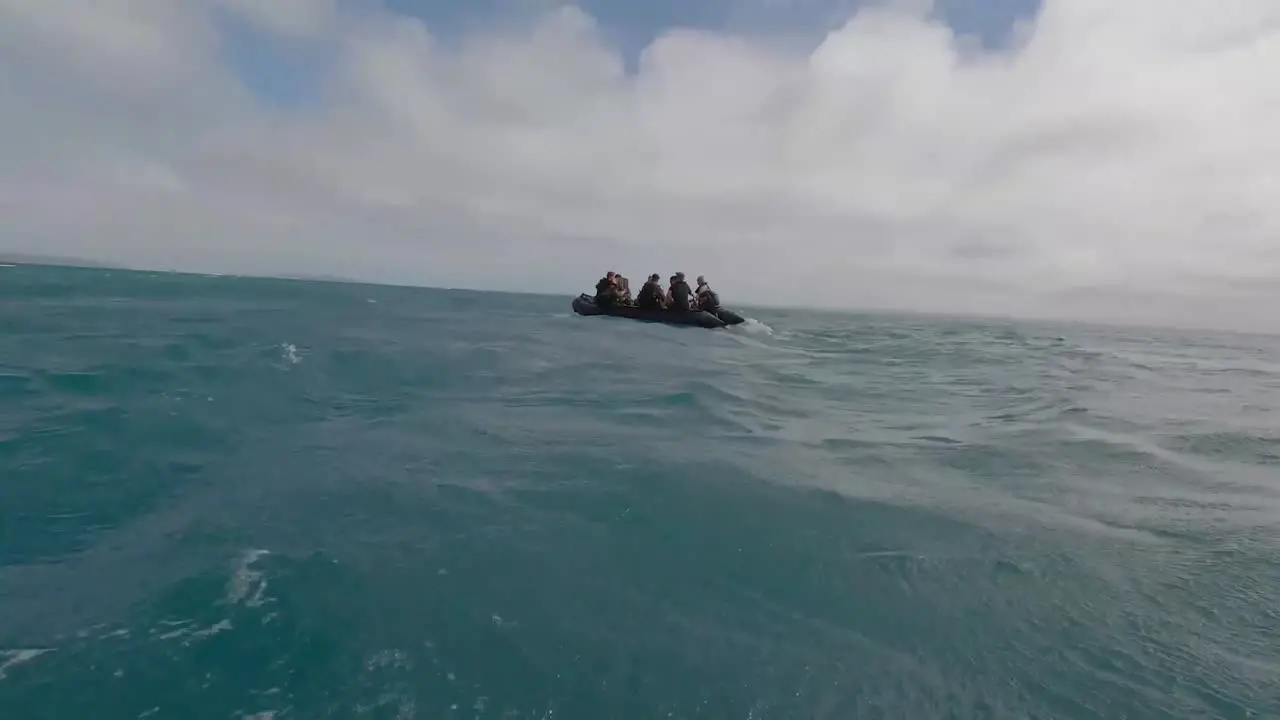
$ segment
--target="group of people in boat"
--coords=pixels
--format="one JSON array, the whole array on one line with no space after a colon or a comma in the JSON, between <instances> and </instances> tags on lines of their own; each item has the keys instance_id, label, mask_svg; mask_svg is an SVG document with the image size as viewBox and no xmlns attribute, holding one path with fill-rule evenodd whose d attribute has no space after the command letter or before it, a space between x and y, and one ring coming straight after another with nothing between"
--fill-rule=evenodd
<instances>
[{"instance_id":1,"label":"group of people in boat","mask_svg":"<svg viewBox=\"0 0 1280 720\"><path fill-rule=\"evenodd\" d=\"M657 273L651 274L633 300L628 279L610 270L596 285L595 300L596 304L603 307L608 306L626 305L648 310L669 310L686 312L695 310L714 311L720 308L719 295L711 289L704 276L698 276L696 289L691 289L682 272L678 272L670 277L668 287L664 289Z\"/></svg>"}]
</instances>

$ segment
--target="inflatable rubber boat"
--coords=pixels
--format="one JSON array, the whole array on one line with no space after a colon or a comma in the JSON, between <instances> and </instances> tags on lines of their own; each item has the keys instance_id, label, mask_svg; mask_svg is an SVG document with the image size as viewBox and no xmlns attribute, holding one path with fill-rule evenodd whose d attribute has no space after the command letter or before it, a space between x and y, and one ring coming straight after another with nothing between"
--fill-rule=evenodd
<instances>
[{"instance_id":1,"label":"inflatable rubber boat","mask_svg":"<svg viewBox=\"0 0 1280 720\"><path fill-rule=\"evenodd\" d=\"M716 315L705 311L689 311L644 309L631 305L619 305L603 307L596 304L593 297L584 293L573 300L572 307L576 314L587 316L604 316L628 318L640 321L699 327L711 329L742 322L743 319L730 311L721 310L737 322L727 322Z\"/></svg>"}]
</instances>

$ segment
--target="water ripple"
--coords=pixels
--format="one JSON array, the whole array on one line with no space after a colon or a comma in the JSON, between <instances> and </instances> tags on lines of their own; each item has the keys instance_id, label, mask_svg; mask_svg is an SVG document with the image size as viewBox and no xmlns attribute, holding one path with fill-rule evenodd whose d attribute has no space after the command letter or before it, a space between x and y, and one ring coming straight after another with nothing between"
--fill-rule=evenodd
<instances>
[{"instance_id":1,"label":"water ripple","mask_svg":"<svg viewBox=\"0 0 1280 720\"><path fill-rule=\"evenodd\" d=\"M1269 338L988 321L752 311L754 323L715 332L571 315L564 299L214 277L11 268L0 295L0 706L16 717L667 717L1259 717L1280 714L1273 686L1280 663L1280 484L1277 480L1280 341Z\"/></svg>"}]
</instances>

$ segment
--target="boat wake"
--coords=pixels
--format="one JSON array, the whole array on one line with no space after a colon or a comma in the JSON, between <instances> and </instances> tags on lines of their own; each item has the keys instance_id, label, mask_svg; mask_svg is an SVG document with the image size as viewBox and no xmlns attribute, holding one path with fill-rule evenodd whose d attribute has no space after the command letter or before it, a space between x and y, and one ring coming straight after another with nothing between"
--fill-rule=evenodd
<instances>
[{"instance_id":1,"label":"boat wake","mask_svg":"<svg viewBox=\"0 0 1280 720\"><path fill-rule=\"evenodd\" d=\"M771 336L775 333L772 327L754 318L746 317L744 322L737 326L738 331L750 334Z\"/></svg>"}]
</instances>

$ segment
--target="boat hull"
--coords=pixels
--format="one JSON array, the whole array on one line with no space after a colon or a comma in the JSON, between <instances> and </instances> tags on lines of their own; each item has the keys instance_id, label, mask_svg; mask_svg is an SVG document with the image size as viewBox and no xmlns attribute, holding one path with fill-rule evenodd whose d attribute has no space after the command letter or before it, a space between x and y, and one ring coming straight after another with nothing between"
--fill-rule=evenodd
<instances>
[{"instance_id":1,"label":"boat hull","mask_svg":"<svg viewBox=\"0 0 1280 720\"><path fill-rule=\"evenodd\" d=\"M583 294L573 300L572 306L575 313L585 316L598 316L619 317L641 321L675 325L699 327L710 329L725 327L728 323L712 313L701 311L656 310L644 309L629 305L601 307L596 304L591 296Z\"/></svg>"}]
</instances>

